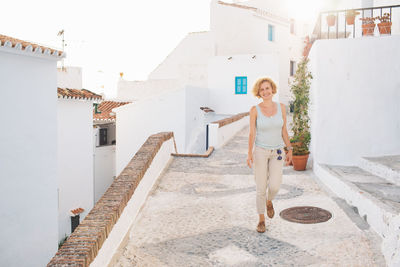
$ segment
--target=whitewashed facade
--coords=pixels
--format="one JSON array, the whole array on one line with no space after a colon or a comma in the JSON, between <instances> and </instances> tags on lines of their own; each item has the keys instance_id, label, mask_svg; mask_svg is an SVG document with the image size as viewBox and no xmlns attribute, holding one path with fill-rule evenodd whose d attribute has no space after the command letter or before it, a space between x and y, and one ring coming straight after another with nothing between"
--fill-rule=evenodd
<instances>
[{"instance_id":1,"label":"whitewashed facade","mask_svg":"<svg viewBox=\"0 0 400 267\"><path fill-rule=\"evenodd\" d=\"M72 230L71 222L72 210L80 208L84 210L79 216L81 222L96 203L96 184L101 184L103 181L96 181L96 175L101 176L102 172L95 172L95 140L93 137L93 106L101 101L101 96L86 90L82 90L82 69L78 67L69 67L59 68L57 74L57 83L59 88L58 92L57 117L58 138L57 145L58 161L57 165L58 179L59 208L58 211L59 231L58 235L59 241L70 235Z\"/></svg>"},{"instance_id":2,"label":"whitewashed facade","mask_svg":"<svg viewBox=\"0 0 400 267\"><path fill-rule=\"evenodd\" d=\"M196 141L198 135L202 133L197 128L205 129L203 122L203 114L199 107L207 105L208 99L208 90L203 88L187 87L167 94L136 102L116 108L115 110L117 114L116 135L117 142L116 147L116 174L118 175L128 163L150 135L164 131L173 131L178 153L184 153L189 152L185 149L194 145L191 143Z\"/></svg>"},{"instance_id":3,"label":"whitewashed facade","mask_svg":"<svg viewBox=\"0 0 400 267\"><path fill-rule=\"evenodd\" d=\"M48 49L43 50L34 44L23 46L21 41L13 39L0 35L0 98L4 102L0 105L3 127L0 133L1 146L0 153L1 178L0 193L0 266L45 266L57 250L58 236L57 206L58 201L57 188L57 61L62 58L59 54Z\"/></svg>"},{"instance_id":4,"label":"whitewashed facade","mask_svg":"<svg viewBox=\"0 0 400 267\"><path fill-rule=\"evenodd\" d=\"M310 54L310 62L311 70L315 78L312 83L312 91L313 115L311 119L312 125L312 154L316 163L322 163L336 165L355 165L360 157L400 154L400 111L399 107L400 91L399 64L391 59L400 57L398 48L400 44L400 35L380 38L365 38L330 40L320 40L315 43Z\"/></svg>"},{"instance_id":5,"label":"whitewashed facade","mask_svg":"<svg viewBox=\"0 0 400 267\"><path fill-rule=\"evenodd\" d=\"M139 81L131 82L120 80L118 87L118 98L142 99L144 94L149 95L153 93L176 90L187 85L210 89L210 97L214 92L218 95L229 93L224 97L230 97L235 94L235 86L232 86L230 91L225 88L216 88L209 85L216 85L215 75L209 77L210 69L215 68L215 57L235 58L247 55L272 55L278 57L278 61L260 63L264 57L258 57L257 62L269 68L254 71L254 67L245 70L251 77L270 76L274 77L280 91L280 101L286 104L290 102L290 96L288 83L290 79L290 60L295 65L299 60L302 53L304 32L303 25L290 19L281 6L272 1L248 1L237 4L229 4L214 0L210 3L210 31L193 33L189 33L168 56L149 76L147 81ZM225 109L211 106L218 113L223 113ZM231 81L235 81L235 73L231 73ZM241 112L241 109L233 110L233 113ZM252 84L248 84L248 91Z\"/></svg>"},{"instance_id":6,"label":"whitewashed facade","mask_svg":"<svg viewBox=\"0 0 400 267\"><path fill-rule=\"evenodd\" d=\"M58 110L57 119L58 136L57 147L57 160L59 207L58 211L59 229L58 239L61 240L66 236L71 235L71 210L79 208L86 210L80 214L80 221L84 218L94 205L94 160L93 127L93 100L85 99L69 99L59 98L57 106Z\"/></svg>"},{"instance_id":7,"label":"whitewashed facade","mask_svg":"<svg viewBox=\"0 0 400 267\"><path fill-rule=\"evenodd\" d=\"M242 112L248 112L250 107L257 104L260 100L255 97L252 93L252 87L258 78L268 73L273 80L278 80L279 76L279 71L275 67L279 62L279 57L274 54L267 54L263 55L259 54L250 54L246 55L239 55L233 56L229 59L225 56L216 56L209 60L208 69L208 74L209 80L208 84L209 92L209 106L221 114L234 114ZM246 77L247 83L247 94L235 94L235 77ZM278 102L280 92L278 91L273 100Z\"/></svg>"},{"instance_id":8,"label":"whitewashed facade","mask_svg":"<svg viewBox=\"0 0 400 267\"><path fill-rule=\"evenodd\" d=\"M63 88L83 89L82 88L82 68L78 67L74 67L68 66L69 67L59 68L57 70L57 83L58 87Z\"/></svg>"},{"instance_id":9,"label":"whitewashed facade","mask_svg":"<svg viewBox=\"0 0 400 267\"><path fill-rule=\"evenodd\" d=\"M220 116L226 116L250 110L251 106L256 104L260 101L252 95L251 88L257 78L266 76L274 79L278 87L278 93L273 100L289 104L290 98L288 83L290 79L290 61L297 62L301 57L303 45L303 33L301 24L293 23L280 6L272 1L249 1L238 4L229 4L213 0L210 5L210 31L189 33L156 69L151 73L146 81L128 81L120 80L118 86L118 98L138 101L134 107L130 105L117 109L117 122L116 175L127 164L148 135L161 130L174 131L178 152L183 153L204 152L206 147L206 124ZM199 109L206 106L213 109L218 116L207 116ZM244 79L245 86L238 92L237 81L239 77ZM185 114L185 106L191 108L190 114ZM270 5L278 6L271 12Z\"/></svg>"}]
</instances>

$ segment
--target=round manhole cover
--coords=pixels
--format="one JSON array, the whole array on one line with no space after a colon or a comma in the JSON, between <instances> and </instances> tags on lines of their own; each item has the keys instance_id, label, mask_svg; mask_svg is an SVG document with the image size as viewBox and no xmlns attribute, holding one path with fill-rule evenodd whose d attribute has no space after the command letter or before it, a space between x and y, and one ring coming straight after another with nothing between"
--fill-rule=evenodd
<instances>
[{"instance_id":1,"label":"round manhole cover","mask_svg":"<svg viewBox=\"0 0 400 267\"><path fill-rule=\"evenodd\" d=\"M280 214L280 216L284 219L288 221L300 223L305 224L309 224L325 222L329 220L332 216L332 214L328 211L317 207L307 206L302 206L300 207L294 207L283 210Z\"/></svg>"}]
</instances>

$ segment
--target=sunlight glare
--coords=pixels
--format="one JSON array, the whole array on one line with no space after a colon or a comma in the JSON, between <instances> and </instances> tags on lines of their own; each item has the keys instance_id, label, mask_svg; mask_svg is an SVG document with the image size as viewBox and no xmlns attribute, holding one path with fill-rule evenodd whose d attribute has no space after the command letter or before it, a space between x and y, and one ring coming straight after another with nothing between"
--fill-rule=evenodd
<instances>
[{"instance_id":1,"label":"sunlight glare","mask_svg":"<svg viewBox=\"0 0 400 267\"><path fill-rule=\"evenodd\" d=\"M313 22L318 15L319 13L322 9L323 5L323 1L319 0L288 0L288 10L289 16L297 20L299 20L307 22Z\"/></svg>"}]
</instances>

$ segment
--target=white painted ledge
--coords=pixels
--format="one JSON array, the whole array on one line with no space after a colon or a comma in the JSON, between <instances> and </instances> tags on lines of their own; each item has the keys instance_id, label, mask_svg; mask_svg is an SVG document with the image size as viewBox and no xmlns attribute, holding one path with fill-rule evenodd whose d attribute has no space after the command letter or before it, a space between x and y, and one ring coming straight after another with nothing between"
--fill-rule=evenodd
<instances>
[{"instance_id":1,"label":"white painted ledge","mask_svg":"<svg viewBox=\"0 0 400 267\"><path fill-rule=\"evenodd\" d=\"M246 116L236 121L221 127L220 128L218 123L210 123L209 126L208 134L209 138L209 147L212 146L216 149L220 148L223 146L241 130L245 127L249 125L249 116Z\"/></svg>"},{"instance_id":2,"label":"white painted ledge","mask_svg":"<svg viewBox=\"0 0 400 267\"><path fill-rule=\"evenodd\" d=\"M356 186L349 182L339 179L319 165L318 163L314 163L313 170L317 177L321 181L333 192L339 197L347 201L351 205L357 207L360 217L367 215L367 219L368 223L371 227L382 239L381 251L385 258L388 267L400 266L400 215L392 212L382 203L366 192L361 192Z\"/></svg>"},{"instance_id":3,"label":"white painted ledge","mask_svg":"<svg viewBox=\"0 0 400 267\"><path fill-rule=\"evenodd\" d=\"M386 166L379 163L368 160L368 158L360 158L358 164L359 167L373 174L383 178L389 181L390 182L400 186L400 173L393 170Z\"/></svg>"}]
</instances>

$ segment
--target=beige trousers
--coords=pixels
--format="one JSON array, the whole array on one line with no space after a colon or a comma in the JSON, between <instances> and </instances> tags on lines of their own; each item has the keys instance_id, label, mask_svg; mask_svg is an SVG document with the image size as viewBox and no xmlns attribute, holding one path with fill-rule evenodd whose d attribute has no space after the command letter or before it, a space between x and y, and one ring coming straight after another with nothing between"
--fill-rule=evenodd
<instances>
[{"instance_id":1,"label":"beige trousers","mask_svg":"<svg viewBox=\"0 0 400 267\"><path fill-rule=\"evenodd\" d=\"M279 149L283 152L280 155L282 159L278 161L278 156L279 156L277 149L271 150L255 146L254 155L253 157L254 161L254 171L256 186L256 205L258 214L264 214L265 212L267 199L272 200L278 192L282 181L283 170L283 166L285 159L285 152L283 149Z\"/></svg>"}]
</instances>

